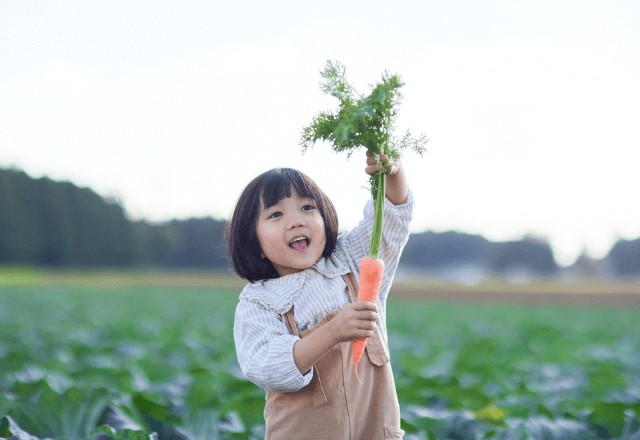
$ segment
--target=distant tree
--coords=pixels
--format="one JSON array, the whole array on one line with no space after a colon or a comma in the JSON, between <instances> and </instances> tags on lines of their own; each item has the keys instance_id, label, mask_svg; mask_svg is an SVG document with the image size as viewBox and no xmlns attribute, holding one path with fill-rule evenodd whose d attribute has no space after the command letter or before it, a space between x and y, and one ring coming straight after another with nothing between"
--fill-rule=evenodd
<instances>
[{"instance_id":1,"label":"distant tree","mask_svg":"<svg viewBox=\"0 0 640 440\"><path fill-rule=\"evenodd\" d=\"M139 221L132 224L132 228L137 251L136 263L144 265L195 268L209 268L224 269L228 268L228 255L223 235L225 220L217 220L210 217L204 218L192 218L185 220L173 220L167 223L155 224L144 221Z\"/></svg>"},{"instance_id":2,"label":"distant tree","mask_svg":"<svg viewBox=\"0 0 640 440\"><path fill-rule=\"evenodd\" d=\"M227 262L226 253L226 246L223 239L223 234L225 222L208 217L199 219L193 218L182 221L175 220L171 222L170 227L175 228L181 240L178 251L176 255L176 261L179 265L187 267L226 267Z\"/></svg>"},{"instance_id":3,"label":"distant tree","mask_svg":"<svg viewBox=\"0 0 640 440\"><path fill-rule=\"evenodd\" d=\"M599 271L597 265L596 260L589 256L586 250L583 250L579 257L576 260L569 268L574 274L580 277L589 277L591 278L599 276Z\"/></svg>"},{"instance_id":4,"label":"distant tree","mask_svg":"<svg viewBox=\"0 0 640 440\"><path fill-rule=\"evenodd\" d=\"M132 228L134 244L135 244L135 263L139 265L152 266L164 266L171 265L173 251L175 247L174 242L171 238L166 224L153 224L141 219L131 224Z\"/></svg>"},{"instance_id":5,"label":"distant tree","mask_svg":"<svg viewBox=\"0 0 640 440\"><path fill-rule=\"evenodd\" d=\"M115 203L108 203L88 188L76 188L68 192L69 218L73 228L75 240L74 247L74 264L93 265L130 265L133 261L134 253L131 228L121 206Z\"/></svg>"},{"instance_id":6,"label":"distant tree","mask_svg":"<svg viewBox=\"0 0 640 440\"><path fill-rule=\"evenodd\" d=\"M428 231L423 233L411 234L401 256L401 262L406 265L418 268L437 268L453 264L474 262L481 263L490 251L491 243L482 236L450 231L439 233Z\"/></svg>"},{"instance_id":7,"label":"distant tree","mask_svg":"<svg viewBox=\"0 0 640 440\"><path fill-rule=\"evenodd\" d=\"M401 264L414 269L440 269L450 265L461 264L476 264L494 273L501 274L517 266L523 266L535 273L546 276L554 273L558 269L550 245L544 240L532 237L527 237L520 241L500 242L492 242L479 235L474 235L451 231L440 233L429 231L423 233L411 234L401 256Z\"/></svg>"},{"instance_id":8,"label":"distant tree","mask_svg":"<svg viewBox=\"0 0 640 440\"><path fill-rule=\"evenodd\" d=\"M640 274L640 238L633 240L629 240L619 239L614 245L609 252L607 258L609 260L613 270L616 275L623 276L636 275Z\"/></svg>"},{"instance_id":9,"label":"distant tree","mask_svg":"<svg viewBox=\"0 0 640 440\"><path fill-rule=\"evenodd\" d=\"M133 229L138 250L137 263L147 265L198 268L228 268L227 251L223 239L224 221L207 217L205 218L193 218L185 220L174 220L170 222L161 224L151 224L145 221L140 221L133 224Z\"/></svg>"},{"instance_id":10,"label":"distant tree","mask_svg":"<svg viewBox=\"0 0 640 440\"><path fill-rule=\"evenodd\" d=\"M42 233L40 226L39 210L41 201L31 178L21 171L11 169L9 170L0 170L0 256L2 263L33 263L37 261L39 255L42 251Z\"/></svg>"},{"instance_id":11,"label":"distant tree","mask_svg":"<svg viewBox=\"0 0 640 440\"><path fill-rule=\"evenodd\" d=\"M75 231L70 217L69 194L76 188L70 183L66 182L58 183L45 178L33 181L35 190L38 196L39 211L37 216L38 220L38 230L40 234L40 240L39 251L36 256L36 262L40 264L65 265L76 263L75 246Z\"/></svg>"},{"instance_id":12,"label":"distant tree","mask_svg":"<svg viewBox=\"0 0 640 440\"><path fill-rule=\"evenodd\" d=\"M132 245L131 228L121 205L109 203L88 188L79 188L68 182L56 182L47 178L33 179L20 170L0 170L0 262L7 263L58 265L130 265L134 255Z\"/></svg>"},{"instance_id":13,"label":"distant tree","mask_svg":"<svg viewBox=\"0 0 640 440\"><path fill-rule=\"evenodd\" d=\"M516 266L524 266L538 274L548 276L554 274L557 269L557 265L554 259L552 250L549 244L544 240L527 237L519 241L511 241L499 243L495 243L491 258L489 260L489 266L494 273L503 273Z\"/></svg>"}]
</instances>

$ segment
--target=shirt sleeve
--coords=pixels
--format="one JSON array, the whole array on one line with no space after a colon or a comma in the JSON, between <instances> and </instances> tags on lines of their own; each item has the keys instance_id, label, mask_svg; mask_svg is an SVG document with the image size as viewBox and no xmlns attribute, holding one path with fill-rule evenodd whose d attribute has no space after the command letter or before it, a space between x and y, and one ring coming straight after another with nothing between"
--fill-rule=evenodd
<instances>
[{"instance_id":1,"label":"shirt sleeve","mask_svg":"<svg viewBox=\"0 0 640 440\"><path fill-rule=\"evenodd\" d=\"M242 371L246 378L267 391L280 393L296 391L309 384L313 376L313 366L304 376L300 373L294 361L293 354L293 346L300 338L290 334L284 323L278 320L275 313L249 301L241 300L236 309L234 328L234 337L238 361Z\"/></svg>"},{"instance_id":2,"label":"shirt sleeve","mask_svg":"<svg viewBox=\"0 0 640 440\"><path fill-rule=\"evenodd\" d=\"M411 190L409 188L407 204L395 205L385 198L382 235L378 258L382 259L385 265L383 278L378 297L378 303L384 305L403 249L409 237L409 230L412 217L414 202ZM374 213L374 205L372 197L366 204L363 213L363 218L358 225L349 231L345 231L341 237L341 245L348 257L351 270L359 281L359 263L362 258L368 257L373 229Z\"/></svg>"}]
</instances>

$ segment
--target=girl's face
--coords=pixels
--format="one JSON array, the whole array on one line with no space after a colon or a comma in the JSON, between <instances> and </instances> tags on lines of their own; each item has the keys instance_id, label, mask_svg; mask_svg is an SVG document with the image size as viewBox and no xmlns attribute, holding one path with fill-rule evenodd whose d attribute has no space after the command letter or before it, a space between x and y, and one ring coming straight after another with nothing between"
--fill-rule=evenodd
<instances>
[{"instance_id":1,"label":"girl's face","mask_svg":"<svg viewBox=\"0 0 640 440\"><path fill-rule=\"evenodd\" d=\"M261 209L256 228L257 237L263 254L273 264L280 277L302 271L319 261L325 248L326 241L324 221L316 205L312 200L300 198L293 189L292 195L283 199L275 205L267 209Z\"/></svg>"}]
</instances>

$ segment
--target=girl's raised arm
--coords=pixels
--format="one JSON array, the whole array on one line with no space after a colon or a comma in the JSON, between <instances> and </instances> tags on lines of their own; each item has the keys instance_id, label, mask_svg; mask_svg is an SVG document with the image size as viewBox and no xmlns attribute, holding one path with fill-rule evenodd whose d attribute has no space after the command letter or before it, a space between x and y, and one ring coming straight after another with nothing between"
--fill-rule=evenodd
<instances>
[{"instance_id":1,"label":"girl's raised arm","mask_svg":"<svg viewBox=\"0 0 640 440\"><path fill-rule=\"evenodd\" d=\"M413 206L413 199L410 192L404 169L399 161L392 161L385 191L386 196L381 240L378 257L384 261L384 274L379 294L379 303L384 303L402 250L408 239ZM349 260L349 265L359 281L359 261L369 256L375 211L373 200L369 200L364 209L363 218L358 225L351 230L345 232L339 239L339 245L345 252ZM380 169L380 165L375 165L375 156L367 154L367 166L364 171L368 174L372 174ZM382 155L381 159L386 161L386 156Z\"/></svg>"}]
</instances>

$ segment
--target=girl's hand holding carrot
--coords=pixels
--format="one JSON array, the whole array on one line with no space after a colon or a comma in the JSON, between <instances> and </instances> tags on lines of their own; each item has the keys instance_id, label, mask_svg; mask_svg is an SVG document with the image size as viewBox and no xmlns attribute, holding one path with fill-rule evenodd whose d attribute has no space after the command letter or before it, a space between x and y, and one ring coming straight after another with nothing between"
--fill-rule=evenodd
<instances>
[{"instance_id":1,"label":"girl's hand holding carrot","mask_svg":"<svg viewBox=\"0 0 640 440\"><path fill-rule=\"evenodd\" d=\"M395 158L390 158L385 154L379 155L379 163L376 159L377 155L367 152L367 166L364 171L371 176L381 170L383 163L386 167L386 173L385 196L393 205L400 205L407 202L408 188L408 184L400 157Z\"/></svg>"},{"instance_id":2,"label":"girl's hand holding carrot","mask_svg":"<svg viewBox=\"0 0 640 440\"><path fill-rule=\"evenodd\" d=\"M390 160L386 154L379 155L379 161L376 160L377 156L367 151L367 167L365 168L365 172L370 175L373 175L381 170L382 166L381 164L385 164L387 166L386 175L389 176L395 175L401 168L400 157L394 160Z\"/></svg>"},{"instance_id":3,"label":"girl's hand holding carrot","mask_svg":"<svg viewBox=\"0 0 640 440\"><path fill-rule=\"evenodd\" d=\"M364 301L359 301L345 305L340 309L340 313L332 319L330 323L334 326L333 333L337 343L342 342L348 342L364 338L368 338L372 336L376 328L376 322L378 319L378 309L376 305L370 302Z\"/></svg>"}]
</instances>

